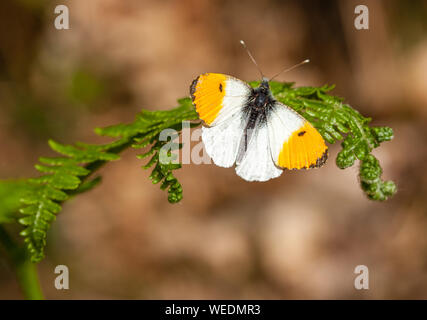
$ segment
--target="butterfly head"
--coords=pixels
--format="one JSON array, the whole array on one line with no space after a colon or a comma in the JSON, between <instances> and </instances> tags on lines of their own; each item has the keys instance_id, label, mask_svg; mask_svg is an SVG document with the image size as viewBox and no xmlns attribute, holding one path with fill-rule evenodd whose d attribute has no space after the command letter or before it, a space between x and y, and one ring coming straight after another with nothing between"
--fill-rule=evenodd
<instances>
[{"instance_id":1,"label":"butterfly head","mask_svg":"<svg viewBox=\"0 0 427 320\"><path fill-rule=\"evenodd\" d=\"M261 82L260 85L261 86L265 86L263 87L269 88L269 83L270 79L266 77L263 77Z\"/></svg>"},{"instance_id":2,"label":"butterfly head","mask_svg":"<svg viewBox=\"0 0 427 320\"><path fill-rule=\"evenodd\" d=\"M258 92L267 95L271 94L270 93L269 81L268 78L263 77L263 78L258 88L257 89Z\"/></svg>"}]
</instances>

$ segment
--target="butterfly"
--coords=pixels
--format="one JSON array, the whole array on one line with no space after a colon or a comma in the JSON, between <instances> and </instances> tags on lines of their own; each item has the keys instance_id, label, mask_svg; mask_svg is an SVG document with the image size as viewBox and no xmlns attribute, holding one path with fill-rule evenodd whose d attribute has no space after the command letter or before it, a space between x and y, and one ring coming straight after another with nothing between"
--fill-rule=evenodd
<instances>
[{"instance_id":1,"label":"butterfly","mask_svg":"<svg viewBox=\"0 0 427 320\"><path fill-rule=\"evenodd\" d=\"M305 119L291 108L276 100L272 94L269 85L269 79L265 78L245 44L241 41L249 56L258 68L262 76L262 80L257 88L253 88L243 81L231 76L217 73L205 73L198 76L192 83L190 87L191 98L199 117L204 123L202 127L202 139L207 153L212 159L215 164L221 167L231 167L236 164L235 170L238 176L248 181L266 181L280 176L284 169L301 169L318 168L326 162L328 154L328 149L320 133ZM306 60L298 65L309 62ZM292 69L297 65L284 71Z\"/></svg>"}]
</instances>

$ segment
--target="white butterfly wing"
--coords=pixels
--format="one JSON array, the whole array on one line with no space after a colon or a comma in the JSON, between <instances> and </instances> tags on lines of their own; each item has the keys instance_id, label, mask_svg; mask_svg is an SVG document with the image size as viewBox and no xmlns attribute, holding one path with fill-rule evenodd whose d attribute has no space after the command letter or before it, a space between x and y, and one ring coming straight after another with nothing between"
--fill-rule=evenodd
<instances>
[{"instance_id":1,"label":"white butterfly wing","mask_svg":"<svg viewBox=\"0 0 427 320\"><path fill-rule=\"evenodd\" d=\"M207 153L212 159L216 165L223 167L230 167L235 163L239 146L240 140L243 134L246 122L244 119L243 109L251 92L251 88L244 82L236 78L227 75L214 73L204 73L194 80L190 88L190 91L192 99L200 118L209 126L202 126L202 139Z\"/></svg>"},{"instance_id":2,"label":"white butterfly wing","mask_svg":"<svg viewBox=\"0 0 427 320\"><path fill-rule=\"evenodd\" d=\"M283 170L275 166L274 162L272 160L269 139L268 127L266 123L261 124L258 119L248 144L247 149L240 162L236 164L236 174L248 181L266 181L279 176L282 174Z\"/></svg>"},{"instance_id":3,"label":"white butterfly wing","mask_svg":"<svg viewBox=\"0 0 427 320\"><path fill-rule=\"evenodd\" d=\"M247 122L244 118L243 113L239 111L226 121L224 121L215 126L209 127L202 126L202 139L207 153L212 159L215 164L222 167L231 167L235 163L239 148L239 145Z\"/></svg>"},{"instance_id":4,"label":"white butterfly wing","mask_svg":"<svg viewBox=\"0 0 427 320\"><path fill-rule=\"evenodd\" d=\"M277 101L268 114L267 121L269 136L269 140L272 158L275 164L279 167L289 169L306 169L318 167L324 164L327 158L327 147L320 133L306 120L292 109Z\"/></svg>"}]
</instances>

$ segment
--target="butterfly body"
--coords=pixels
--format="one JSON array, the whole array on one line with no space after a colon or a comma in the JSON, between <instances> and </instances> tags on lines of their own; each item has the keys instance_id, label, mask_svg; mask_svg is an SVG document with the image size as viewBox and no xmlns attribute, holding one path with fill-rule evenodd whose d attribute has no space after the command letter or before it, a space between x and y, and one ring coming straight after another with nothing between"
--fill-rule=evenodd
<instances>
[{"instance_id":1,"label":"butterfly body","mask_svg":"<svg viewBox=\"0 0 427 320\"><path fill-rule=\"evenodd\" d=\"M199 116L204 122L202 138L207 152L217 166L230 167L236 164L236 173L244 179L250 181L265 181L279 176L284 169L297 169L319 167L327 160L327 148L322 137L312 125L292 109L277 101L273 96L270 90L268 80L264 78L257 88L252 88L244 82L236 78L221 74L205 73L195 79L190 88L191 97Z\"/></svg>"},{"instance_id":2,"label":"butterfly body","mask_svg":"<svg viewBox=\"0 0 427 320\"><path fill-rule=\"evenodd\" d=\"M268 112L275 100L274 99L269 88L268 80L263 80L259 87L252 89L243 110L244 117L248 119L244 132L244 135L242 141L239 146L239 152L237 158L236 163L239 163L247 149L251 134L254 129L258 120L258 126L262 126L266 125L267 117Z\"/></svg>"}]
</instances>

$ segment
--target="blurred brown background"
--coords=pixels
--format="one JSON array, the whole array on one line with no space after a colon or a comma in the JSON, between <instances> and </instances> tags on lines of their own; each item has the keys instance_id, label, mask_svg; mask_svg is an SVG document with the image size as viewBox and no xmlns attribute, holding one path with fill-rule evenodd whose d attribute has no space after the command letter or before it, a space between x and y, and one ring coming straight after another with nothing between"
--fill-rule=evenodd
<instances>
[{"instance_id":1,"label":"blurred brown background","mask_svg":"<svg viewBox=\"0 0 427 320\"><path fill-rule=\"evenodd\" d=\"M427 1L241 1L69 0L65 1L7 0L0 3L0 179L35 176L33 165L41 155L53 155L45 143L49 137L68 144L76 141L103 142L92 133L94 127L130 121L141 108L152 110L173 108L176 99L187 95L191 80L203 72L221 72L247 80L258 79L257 72L237 40L244 39L267 76L309 57L311 64L278 77L284 81L296 81L297 85L337 84L334 91L363 114L372 117L375 125L388 125L394 128L395 139L382 145L375 153L383 165L384 178L396 181L399 190L393 199L383 203L368 201L359 188L356 167L339 171L334 162L339 146L331 146L328 164L318 170L284 173L280 178L264 183L248 183L238 177L233 170L209 165L186 165L176 173L184 188L184 200L175 206L167 203L166 194L148 180L149 172L140 169L141 163L130 149L121 160L102 169L104 180L100 187L67 203L52 227L48 239L47 258L38 266L46 298L57 299L116 298L120 299L291 298L427 298L427 175L425 171L427 127ZM4 259L0 256L0 298L22 298L14 275ZM54 287L54 267L61 263L70 268L70 291L57 291ZM370 290L354 290L354 267L365 264L370 270ZM57 4L66 4L70 11L70 30L56 30L54 9ZM370 11L369 30L354 29L354 7L365 3Z\"/></svg>"}]
</instances>

